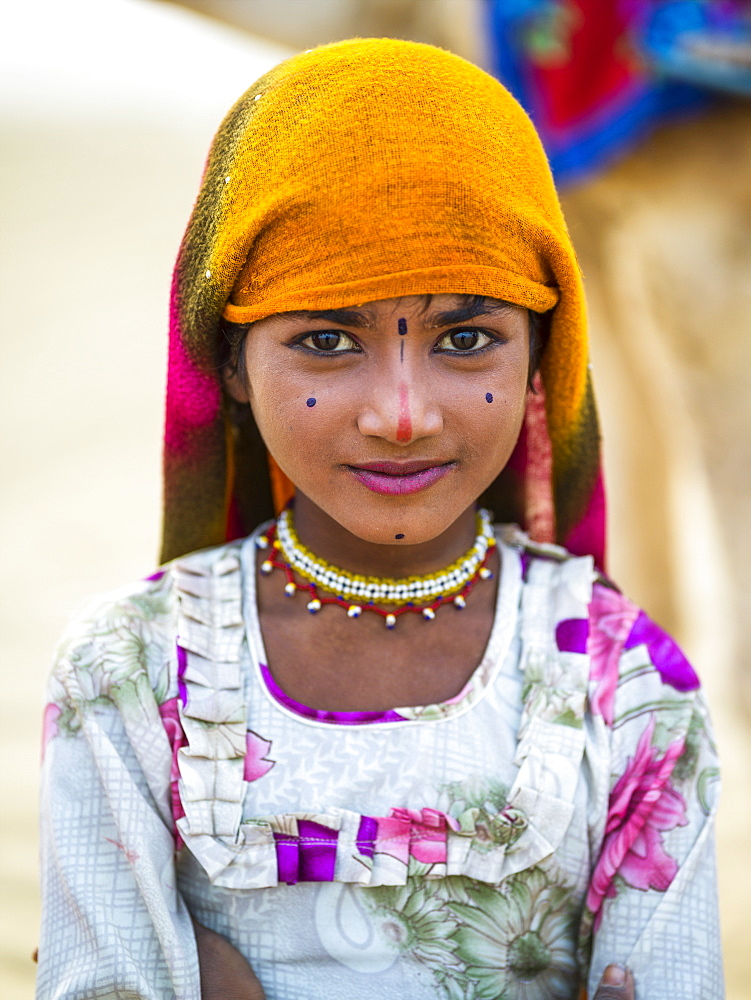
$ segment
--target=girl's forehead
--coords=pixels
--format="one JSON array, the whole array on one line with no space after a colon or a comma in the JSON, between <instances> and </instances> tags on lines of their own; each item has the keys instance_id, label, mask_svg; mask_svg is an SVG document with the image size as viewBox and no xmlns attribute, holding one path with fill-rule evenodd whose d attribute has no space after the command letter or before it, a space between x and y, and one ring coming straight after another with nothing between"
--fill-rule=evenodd
<instances>
[{"instance_id":1,"label":"girl's forehead","mask_svg":"<svg viewBox=\"0 0 751 1000\"><path fill-rule=\"evenodd\" d=\"M401 320L405 315L425 326L443 326L458 322L465 322L477 316L503 312L527 311L522 307L506 301L486 296L457 293L439 293L435 294L420 294L382 299L321 310L297 310L274 314L273 318L289 321L307 320L312 321L318 320L339 322L345 325L365 328L377 325L383 319L396 316Z\"/></svg>"}]
</instances>

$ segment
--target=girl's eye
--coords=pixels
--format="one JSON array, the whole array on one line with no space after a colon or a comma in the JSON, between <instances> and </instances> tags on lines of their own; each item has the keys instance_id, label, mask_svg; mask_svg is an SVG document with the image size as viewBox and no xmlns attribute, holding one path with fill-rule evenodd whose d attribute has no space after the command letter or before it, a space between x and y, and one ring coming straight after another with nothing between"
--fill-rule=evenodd
<instances>
[{"instance_id":1,"label":"girl's eye","mask_svg":"<svg viewBox=\"0 0 751 1000\"><path fill-rule=\"evenodd\" d=\"M434 350L440 352L467 353L478 352L496 341L485 332L475 329L457 329L444 334L435 346Z\"/></svg>"},{"instance_id":2,"label":"girl's eye","mask_svg":"<svg viewBox=\"0 0 751 1000\"><path fill-rule=\"evenodd\" d=\"M318 331L306 335L299 340L301 344L317 353L341 353L360 349L357 343L347 334L341 331Z\"/></svg>"}]
</instances>

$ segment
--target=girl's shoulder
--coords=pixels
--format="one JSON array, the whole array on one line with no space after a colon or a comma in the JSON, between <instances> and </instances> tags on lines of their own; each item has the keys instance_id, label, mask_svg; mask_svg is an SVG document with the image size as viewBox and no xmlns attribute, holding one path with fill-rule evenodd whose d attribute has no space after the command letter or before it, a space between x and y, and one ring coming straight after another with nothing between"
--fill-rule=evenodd
<instances>
[{"instance_id":1,"label":"girl's shoulder","mask_svg":"<svg viewBox=\"0 0 751 1000\"><path fill-rule=\"evenodd\" d=\"M680 788L690 797L697 795L703 814L712 810L717 789L710 786L717 782L716 750L712 723L698 676L677 642L641 609L617 590L595 582L590 607L588 650L590 661L588 711L593 721L601 720L610 736L610 756L613 779L620 789L627 775L642 782L642 791L650 785ZM693 781L699 781L698 790L690 790ZM699 760L709 761L700 767Z\"/></svg>"},{"instance_id":2,"label":"girl's shoulder","mask_svg":"<svg viewBox=\"0 0 751 1000\"><path fill-rule=\"evenodd\" d=\"M180 600L215 601L218 590L226 593L230 586L239 598L239 542L194 552L174 560L147 577L85 601L71 619L58 645L51 676L51 689L71 701L95 702L105 699L117 699L124 689L147 682L156 694L169 683L170 665L175 655Z\"/></svg>"},{"instance_id":3,"label":"girl's shoulder","mask_svg":"<svg viewBox=\"0 0 751 1000\"><path fill-rule=\"evenodd\" d=\"M589 656L590 684L589 709L592 714L601 716L610 727L622 724L628 715L643 710L648 702L654 710L666 709L679 710L693 703L700 688L700 680L678 643L640 607L620 591L616 585L596 568L591 556L575 556L560 546L534 542L512 525L501 530L501 539L520 553L525 585L544 578L548 587L562 589L574 589L581 600L582 588L586 588L587 621L574 623L565 620L556 624L558 644L570 642L573 635L578 649ZM540 573L541 565L548 568L547 574Z\"/></svg>"},{"instance_id":4,"label":"girl's shoulder","mask_svg":"<svg viewBox=\"0 0 751 1000\"><path fill-rule=\"evenodd\" d=\"M611 693L617 685L633 685L637 681L641 681L640 687L658 685L676 693L676 698L700 689L700 680L678 643L641 608L615 588L595 582L589 609L589 651L591 658L591 678L597 685L596 698L606 716L612 716Z\"/></svg>"}]
</instances>

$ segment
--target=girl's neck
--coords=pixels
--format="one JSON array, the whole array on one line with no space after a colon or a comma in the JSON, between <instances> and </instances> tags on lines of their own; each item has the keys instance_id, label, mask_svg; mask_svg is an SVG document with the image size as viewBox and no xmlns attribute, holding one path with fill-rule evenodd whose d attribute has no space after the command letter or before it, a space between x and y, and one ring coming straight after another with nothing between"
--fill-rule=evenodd
<instances>
[{"instance_id":1,"label":"girl's neck","mask_svg":"<svg viewBox=\"0 0 751 1000\"><path fill-rule=\"evenodd\" d=\"M425 575L440 570L458 558L471 547L475 539L475 506L464 511L448 529L435 538L417 545L402 544L384 545L366 541L349 532L298 490L294 504L295 527L300 541L321 559L354 573L373 576L398 578Z\"/></svg>"}]
</instances>

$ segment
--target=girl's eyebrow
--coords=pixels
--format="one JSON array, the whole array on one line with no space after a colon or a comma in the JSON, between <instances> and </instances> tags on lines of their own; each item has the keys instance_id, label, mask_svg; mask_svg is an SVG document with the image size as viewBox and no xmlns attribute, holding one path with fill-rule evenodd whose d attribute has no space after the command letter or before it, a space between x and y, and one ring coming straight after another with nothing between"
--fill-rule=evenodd
<instances>
[{"instance_id":1,"label":"girl's eyebrow","mask_svg":"<svg viewBox=\"0 0 751 1000\"><path fill-rule=\"evenodd\" d=\"M367 328L372 326L371 319L367 313L351 309L335 309L331 310L319 310L311 311L303 310L284 312L283 318L314 320L323 320L344 326L359 328Z\"/></svg>"},{"instance_id":2,"label":"girl's eyebrow","mask_svg":"<svg viewBox=\"0 0 751 1000\"><path fill-rule=\"evenodd\" d=\"M434 328L459 324L472 319L478 316L507 311L513 308L512 304L500 300L487 299L483 301L463 304L453 309L434 313L425 318L425 327Z\"/></svg>"}]
</instances>

